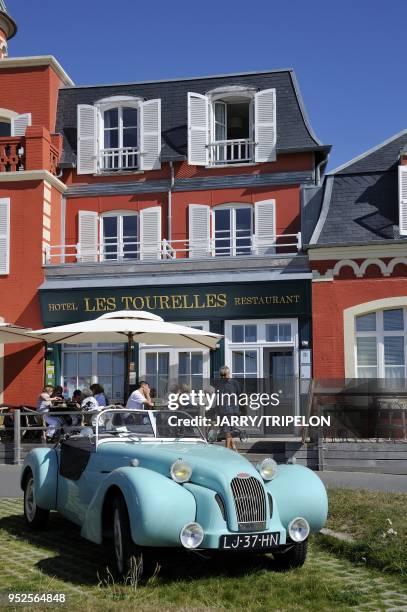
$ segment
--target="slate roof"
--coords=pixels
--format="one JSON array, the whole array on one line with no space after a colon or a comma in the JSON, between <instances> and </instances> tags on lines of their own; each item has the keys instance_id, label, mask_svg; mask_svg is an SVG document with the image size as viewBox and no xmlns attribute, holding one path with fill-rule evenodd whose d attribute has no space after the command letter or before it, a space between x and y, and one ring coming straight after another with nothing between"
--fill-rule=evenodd
<instances>
[{"instance_id":1,"label":"slate roof","mask_svg":"<svg viewBox=\"0 0 407 612\"><path fill-rule=\"evenodd\" d=\"M320 217L309 246L325 246L357 244L361 245L380 242L407 241L407 237L399 235L398 184L398 168L400 151L407 146L407 129L326 175L323 187L324 197Z\"/></svg>"},{"instance_id":2,"label":"slate roof","mask_svg":"<svg viewBox=\"0 0 407 612\"><path fill-rule=\"evenodd\" d=\"M324 147L313 133L308 121L293 71L288 69L268 72L247 73L187 79L95 86L66 87L60 90L58 102L56 132L62 133L64 138L62 165L75 164L77 143L77 104L92 104L105 97L116 95L133 95L148 99L161 98L162 112L162 161L185 159L187 152L187 92L194 92L203 94L217 87L232 85L242 85L261 89L276 88L277 100L277 151L294 152L300 150L315 150L330 151L330 146Z\"/></svg>"}]
</instances>

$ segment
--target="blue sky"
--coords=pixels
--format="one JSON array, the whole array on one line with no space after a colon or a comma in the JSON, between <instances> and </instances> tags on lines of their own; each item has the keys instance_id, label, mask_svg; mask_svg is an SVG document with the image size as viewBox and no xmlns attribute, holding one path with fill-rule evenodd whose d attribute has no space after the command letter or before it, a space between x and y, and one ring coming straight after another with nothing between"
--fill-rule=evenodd
<instances>
[{"instance_id":1,"label":"blue sky","mask_svg":"<svg viewBox=\"0 0 407 612\"><path fill-rule=\"evenodd\" d=\"M77 84L125 82L291 67L295 70L310 119L316 133L322 141L333 145L329 167L334 167L407 127L407 81L405 77L407 5L406 0L342 0L338 2L315 0L245 0L196 2L189 0L140 2L136 0L72 0L65 2L50 0L5 0L9 11L18 24L19 31L8 47L11 56L53 54Z\"/></svg>"}]
</instances>

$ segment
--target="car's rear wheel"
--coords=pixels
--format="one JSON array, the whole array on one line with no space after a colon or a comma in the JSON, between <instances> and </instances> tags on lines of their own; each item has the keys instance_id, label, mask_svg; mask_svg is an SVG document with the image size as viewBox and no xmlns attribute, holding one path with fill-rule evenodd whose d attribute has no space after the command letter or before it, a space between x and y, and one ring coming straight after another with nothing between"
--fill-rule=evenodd
<instances>
[{"instance_id":1,"label":"car's rear wheel","mask_svg":"<svg viewBox=\"0 0 407 612\"><path fill-rule=\"evenodd\" d=\"M36 503L35 494L35 486L34 477L30 469L25 478L24 487L24 515L27 525L33 530L40 530L46 527L49 517L49 511L38 507Z\"/></svg>"},{"instance_id":2,"label":"car's rear wheel","mask_svg":"<svg viewBox=\"0 0 407 612\"><path fill-rule=\"evenodd\" d=\"M142 549L133 543L131 532L129 517L127 507L122 497L116 497L113 502L113 508L112 517L113 523L112 527L113 537L113 553L115 573L118 579L132 581L137 581L141 579L144 573L144 557Z\"/></svg>"},{"instance_id":3,"label":"car's rear wheel","mask_svg":"<svg viewBox=\"0 0 407 612\"><path fill-rule=\"evenodd\" d=\"M293 569L301 567L305 563L307 555L308 544L308 540L298 543L293 544L289 549L281 552L277 552L273 553L274 558L277 565L280 569Z\"/></svg>"}]
</instances>

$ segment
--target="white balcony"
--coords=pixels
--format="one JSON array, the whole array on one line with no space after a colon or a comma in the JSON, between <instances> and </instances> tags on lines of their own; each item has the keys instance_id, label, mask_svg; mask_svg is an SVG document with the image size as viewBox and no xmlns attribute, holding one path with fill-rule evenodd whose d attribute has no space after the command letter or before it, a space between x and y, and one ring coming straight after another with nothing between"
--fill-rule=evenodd
<instances>
[{"instance_id":1,"label":"white balcony","mask_svg":"<svg viewBox=\"0 0 407 612\"><path fill-rule=\"evenodd\" d=\"M234 140L227 140L217 141L208 145L209 151L209 161L210 165L227 165L241 163L251 163L254 159L254 142L249 139L236 139Z\"/></svg>"},{"instance_id":2,"label":"white balcony","mask_svg":"<svg viewBox=\"0 0 407 612\"><path fill-rule=\"evenodd\" d=\"M47 247L44 253L44 264L48 266L68 264L126 262L136 261L145 262L159 261L163 262L186 259L253 257L287 258L297 255L302 250L301 233L272 236L262 236L260 241L254 234L247 234L239 236L224 235L226 232L217 232L215 237L208 240L174 240L170 242L164 239L155 246L151 244L144 246L138 241L112 242L101 242L94 248L84 248L79 244L52 245Z\"/></svg>"},{"instance_id":3,"label":"white balcony","mask_svg":"<svg viewBox=\"0 0 407 612\"><path fill-rule=\"evenodd\" d=\"M100 155L99 162L101 171L112 172L130 170L134 170L139 168L139 152L137 148L131 147L125 147L123 148L108 148L100 150Z\"/></svg>"}]
</instances>

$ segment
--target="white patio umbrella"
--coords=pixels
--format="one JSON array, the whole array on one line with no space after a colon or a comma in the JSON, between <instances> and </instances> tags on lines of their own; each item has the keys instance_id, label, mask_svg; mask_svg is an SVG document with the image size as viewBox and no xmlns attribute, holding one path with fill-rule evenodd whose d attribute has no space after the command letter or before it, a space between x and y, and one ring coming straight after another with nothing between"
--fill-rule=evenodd
<instances>
[{"instance_id":1,"label":"white patio umbrella","mask_svg":"<svg viewBox=\"0 0 407 612\"><path fill-rule=\"evenodd\" d=\"M58 343L69 344L102 342L113 343L121 343L127 341L128 353L128 367L126 379L126 390L128 394L130 373L129 368L131 346L133 342L143 343L149 345L166 345L186 348L215 349L222 336L217 334L172 323L165 322L162 318L149 312L139 311L130 311L126 310L104 314L96 319L33 331L32 335L49 343Z\"/></svg>"},{"instance_id":2,"label":"white patio umbrella","mask_svg":"<svg viewBox=\"0 0 407 612\"><path fill-rule=\"evenodd\" d=\"M17 343L32 343L40 341L44 339L40 337L33 337L32 329L23 327L8 323L0 323L0 344Z\"/></svg>"}]
</instances>

